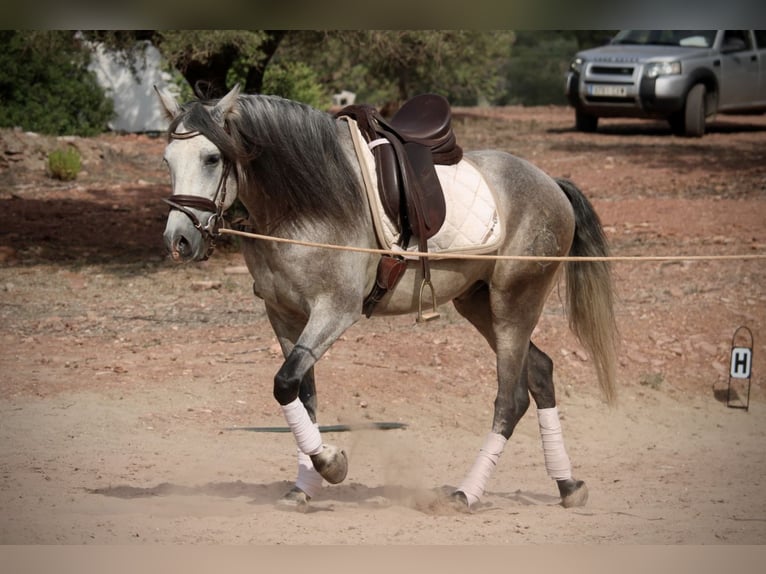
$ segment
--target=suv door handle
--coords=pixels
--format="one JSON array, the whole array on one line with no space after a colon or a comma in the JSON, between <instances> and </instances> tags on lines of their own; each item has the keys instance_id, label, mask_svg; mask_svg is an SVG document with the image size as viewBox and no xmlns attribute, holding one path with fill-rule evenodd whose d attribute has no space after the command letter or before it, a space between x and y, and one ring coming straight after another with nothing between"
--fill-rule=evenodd
<instances>
[{"instance_id":1,"label":"suv door handle","mask_svg":"<svg viewBox=\"0 0 766 574\"><path fill-rule=\"evenodd\" d=\"M714 60L713 62L713 66L716 67L720 67L721 63L721 61L719 60Z\"/></svg>"},{"instance_id":2,"label":"suv door handle","mask_svg":"<svg viewBox=\"0 0 766 574\"><path fill-rule=\"evenodd\" d=\"M751 61L756 62L758 59L756 54L752 54L750 58Z\"/></svg>"}]
</instances>

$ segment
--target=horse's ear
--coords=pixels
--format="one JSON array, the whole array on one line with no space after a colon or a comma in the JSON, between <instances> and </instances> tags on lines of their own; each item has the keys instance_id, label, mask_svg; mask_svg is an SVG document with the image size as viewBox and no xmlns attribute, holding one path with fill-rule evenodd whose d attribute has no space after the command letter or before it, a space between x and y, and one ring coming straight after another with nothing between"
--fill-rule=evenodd
<instances>
[{"instance_id":1,"label":"horse's ear","mask_svg":"<svg viewBox=\"0 0 766 574\"><path fill-rule=\"evenodd\" d=\"M180 112L180 106L176 100L168 91L163 88L159 88L156 84L154 88L157 93L166 116L171 122Z\"/></svg>"},{"instance_id":2,"label":"horse's ear","mask_svg":"<svg viewBox=\"0 0 766 574\"><path fill-rule=\"evenodd\" d=\"M236 84L224 97L219 100L215 107L215 112L221 123L224 121L228 114L232 112L240 92L240 85Z\"/></svg>"}]
</instances>

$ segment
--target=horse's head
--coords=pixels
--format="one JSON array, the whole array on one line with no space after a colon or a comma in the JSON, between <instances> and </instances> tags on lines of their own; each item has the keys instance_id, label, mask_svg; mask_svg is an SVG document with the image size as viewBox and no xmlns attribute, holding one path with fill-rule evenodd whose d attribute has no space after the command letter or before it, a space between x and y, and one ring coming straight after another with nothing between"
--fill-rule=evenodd
<instances>
[{"instance_id":1,"label":"horse's head","mask_svg":"<svg viewBox=\"0 0 766 574\"><path fill-rule=\"evenodd\" d=\"M224 121L236 103L239 89L235 88L211 107L196 103L196 116L190 115L190 109L182 108L168 91L156 89L165 112L170 120L169 142L165 150L163 160L169 168L173 195L166 201L171 207L164 234L165 243L173 259L177 261L204 260L211 254L223 220L223 214L235 200L237 192L236 171L232 163L214 142L223 132Z\"/></svg>"}]
</instances>

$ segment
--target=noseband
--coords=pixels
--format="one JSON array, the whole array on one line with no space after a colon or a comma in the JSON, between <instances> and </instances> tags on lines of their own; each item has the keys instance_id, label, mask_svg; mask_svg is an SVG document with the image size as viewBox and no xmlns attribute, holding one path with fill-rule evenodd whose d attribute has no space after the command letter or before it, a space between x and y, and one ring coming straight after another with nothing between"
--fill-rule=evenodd
<instances>
[{"instance_id":1,"label":"noseband","mask_svg":"<svg viewBox=\"0 0 766 574\"><path fill-rule=\"evenodd\" d=\"M225 223L223 214L226 195L226 188L227 180L231 170L231 162L223 158L222 173L213 200L202 197L191 195L174 194L169 198L163 198L164 202L168 204L172 210L177 210L185 214L191 221L194 227L207 239L208 249L205 258L209 257L215 247L216 240L221 234L219 230ZM170 139L189 139L201 135L200 131L179 132L170 133ZM212 214L204 225L191 209Z\"/></svg>"}]
</instances>

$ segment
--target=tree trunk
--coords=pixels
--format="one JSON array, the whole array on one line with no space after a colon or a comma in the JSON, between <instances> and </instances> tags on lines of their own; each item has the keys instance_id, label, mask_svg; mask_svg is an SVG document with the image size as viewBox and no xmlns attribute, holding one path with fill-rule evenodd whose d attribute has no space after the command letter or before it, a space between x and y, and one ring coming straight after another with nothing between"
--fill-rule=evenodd
<instances>
[{"instance_id":1,"label":"tree trunk","mask_svg":"<svg viewBox=\"0 0 766 574\"><path fill-rule=\"evenodd\" d=\"M270 61L274 55L280 43L287 33L287 30L275 30L268 32L268 37L261 47L264 56L257 66L252 66L248 71L244 88L245 93L261 93L265 71Z\"/></svg>"},{"instance_id":2,"label":"tree trunk","mask_svg":"<svg viewBox=\"0 0 766 574\"><path fill-rule=\"evenodd\" d=\"M197 96L203 99L214 98L219 98L225 95L228 90L226 79L229 70L239 55L238 50L231 47L211 57L207 62L192 61L182 70L182 74L194 91Z\"/></svg>"},{"instance_id":3,"label":"tree trunk","mask_svg":"<svg viewBox=\"0 0 766 574\"><path fill-rule=\"evenodd\" d=\"M231 46L216 54L206 62L194 61L187 65L182 72L186 80L199 96L203 98L219 98L225 95L231 87L227 83L228 72L241 55L239 49ZM266 41L262 44L261 49L264 55L257 65L250 67L247 73L244 89L244 93L256 93L261 90L263 82L263 76L267 66L287 32L282 30L269 31Z\"/></svg>"}]
</instances>

